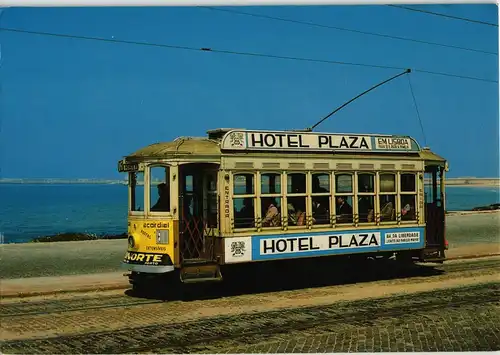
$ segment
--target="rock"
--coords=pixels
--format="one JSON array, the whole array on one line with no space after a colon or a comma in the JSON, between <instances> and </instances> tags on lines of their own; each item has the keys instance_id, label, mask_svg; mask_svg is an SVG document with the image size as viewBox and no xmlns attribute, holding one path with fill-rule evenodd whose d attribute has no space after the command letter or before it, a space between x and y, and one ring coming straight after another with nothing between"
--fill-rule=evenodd
<instances>
[{"instance_id":1,"label":"rock","mask_svg":"<svg viewBox=\"0 0 500 355\"><path fill-rule=\"evenodd\" d=\"M116 235L104 235L100 236L96 234L88 233L60 233L60 234L35 238L31 241L36 243L39 242L50 242L73 241L84 241L88 240L109 239L126 239L128 234L124 233Z\"/></svg>"}]
</instances>

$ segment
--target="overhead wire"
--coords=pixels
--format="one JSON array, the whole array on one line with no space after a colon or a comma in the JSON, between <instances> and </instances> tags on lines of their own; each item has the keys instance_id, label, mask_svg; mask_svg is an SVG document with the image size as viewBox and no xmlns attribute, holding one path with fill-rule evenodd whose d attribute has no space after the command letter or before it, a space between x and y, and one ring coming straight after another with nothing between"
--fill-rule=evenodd
<instances>
[{"instance_id":1,"label":"overhead wire","mask_svg":"<svg viewBox=\"0 0 500 355\"><path fill-rule=\"evenodd\" d=\"M257 57L308 62L365 67L384 69L406 70L407 68L403 67L352 62L332 60L280 55L252 52L235 51L216 49L205 47L199 48L195 47L147 42L143 42L127 40L123 40L89 36L73 35L38 31L34 31L4 27L0 27L1 31L39 35L54 37L73 39L78 39L96 41L111 43L119 43L155 47L193 51L209 52L232 55ZM473 80L481 81L485 82L498 83L498 81L494 80L469 76L411 68L414 71L429 74Z\"/></svg>"},{"instance_id":2,"label":"overhead wire","mask_svg":"<svg viewBox=\"0 0 500 355\"><path fill-rule=\"evenodd\" d=\"M385 5L388 6L398 8L410 11L418 12L447 18L464 21L478 24L491 26L496 27L498 27L498 24L483 21L460 17L441 13L438 13L431 11L420 9L405 6L401 5L395 5L391 4L389 5Z\"/></svg>"},{"instance_id":3,"label":"overhead wire","mask_svg":"<svg viewBox=\"0 0 500 355\"><path fill-rule=\"evenodd\" d=\"M289 19L285 18L254 13L237 10L219 8L208 6L197 6L200 8L204 8L209 10L230 13L253 17L279 21L314 27L330 29L355 33L360 34L373 36L417 43L461 50L493 55L498 55L498 53L484 50L466 47L452 45L435 42L421 40L405 37L391 35L373 32L364 31L335 26L316 23L312 22Z\"/></svg>"},{"instance_id":4,"label":"overhead wire","mask_svg":"<svg viewBox=\"0 0 500 355\"><path fill-rule=\"evenodd\" d=\"M427 146L427 141L426 137L425 132L420 114L415 96L410 77L410 75L407 75L408 82L410 90L413 100L414 108L415 106L417 116L420 126L424 142L424 146Z\"/></svg>"}]
</instances>

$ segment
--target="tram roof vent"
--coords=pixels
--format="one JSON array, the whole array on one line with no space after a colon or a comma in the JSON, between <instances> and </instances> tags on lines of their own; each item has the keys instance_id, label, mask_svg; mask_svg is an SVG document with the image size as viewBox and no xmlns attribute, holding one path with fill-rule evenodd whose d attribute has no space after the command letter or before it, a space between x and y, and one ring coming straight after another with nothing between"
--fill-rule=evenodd
<instances>
[{"instance_id":1,"label":"tram roof vent","mask_svg":"<svg viewBox=\"0 0 500 355\"><path fill-rule=\"evenodd\" d=\"M209 130L205 133L207 133L209 139L215 140L219 140L228 132L234 130L244 130L246 129L236 128L219 128L215 129Z\"/></svg>"}]
</instances>

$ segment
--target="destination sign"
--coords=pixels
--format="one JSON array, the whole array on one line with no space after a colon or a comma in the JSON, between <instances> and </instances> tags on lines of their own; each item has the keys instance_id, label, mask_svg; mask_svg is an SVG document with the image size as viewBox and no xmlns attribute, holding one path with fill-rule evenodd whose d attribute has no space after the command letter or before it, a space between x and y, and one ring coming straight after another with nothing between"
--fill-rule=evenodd
<instances>
[{"instance_id":1,"label":"destination sign","mask_svg":"<svg viewBox=\"0 0 500 355\"><path fill-rule=\"evenodd\" d=\"M239 150L298 150L327 151L399 151L407 152L410 151L418 151L419 147L411 138L405 137L379 136L348 134L327 134L307 132L289 132L281 131L277 132L259 131L231 131L224 136L221 146L222 149Z\"/></svg>"},{"instance_id":2,"label":"destination sign","mask_svg":"<svg viewBox=\"0 0 500 355\"><path fill-rule=\"evenodd\" d=\"M137 163L130 163L123 160L120 160L118 163L118 171L121 172L134 172L139 171L139 164Z\"/></svg>"}]
</instances>

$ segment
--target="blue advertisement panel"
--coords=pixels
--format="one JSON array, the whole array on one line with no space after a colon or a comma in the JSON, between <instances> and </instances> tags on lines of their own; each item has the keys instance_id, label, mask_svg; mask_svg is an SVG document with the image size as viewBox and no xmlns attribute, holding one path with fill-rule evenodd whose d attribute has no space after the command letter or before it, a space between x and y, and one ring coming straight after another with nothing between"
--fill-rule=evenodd
<instances>
[{"instance_id":1,"label":"blue advertisement panel","mask_svg":"<svg viewBox=\"0 0 500 355\"><path fill-rule=\"evenodd\" d=\"M424 235L424 228L420 227L412 227L410 228L399 228L364 230L357 230L333 232L288 234L265 236L254 236L251 238L252 260L264 260L327 255L361 253L365 252L390 251L395 251L405 249L423 249L425 244Z\"/></svg>"}]
</instances>

